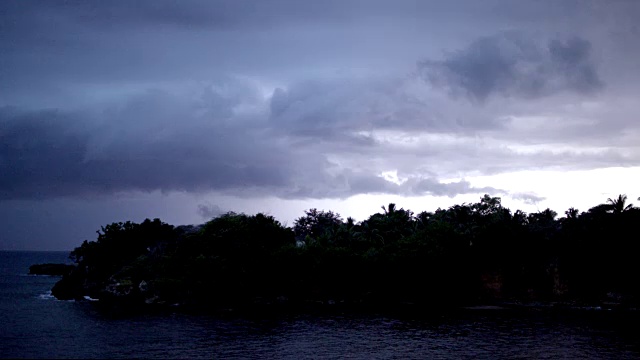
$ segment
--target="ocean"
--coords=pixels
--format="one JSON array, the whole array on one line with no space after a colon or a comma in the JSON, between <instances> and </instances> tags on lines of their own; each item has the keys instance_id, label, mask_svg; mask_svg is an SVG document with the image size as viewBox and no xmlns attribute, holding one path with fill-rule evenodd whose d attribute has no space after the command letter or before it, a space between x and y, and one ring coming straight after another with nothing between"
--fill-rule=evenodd
<instances>
[{"instance_id":1,"label":"ocean","mask_svg":"<svg viewBox=\"0 0 640 360\"><path fill-rule=\"evenodd\" d=\"M130 316L116 316L102 312L90 302L60 301L50 296L50 289L59 278L27 275L29 266L36 263L68 263L67 252L0 252L0 358L195 358L254 359L407 359L512 358L541 359L640 359L640 317L636 314L596 311L562 313L539 310L518 311L510 310L463 310L419 317L384 314L282 314L199 316L180 313L150 314Z\"/></svg>"}]
</instances>

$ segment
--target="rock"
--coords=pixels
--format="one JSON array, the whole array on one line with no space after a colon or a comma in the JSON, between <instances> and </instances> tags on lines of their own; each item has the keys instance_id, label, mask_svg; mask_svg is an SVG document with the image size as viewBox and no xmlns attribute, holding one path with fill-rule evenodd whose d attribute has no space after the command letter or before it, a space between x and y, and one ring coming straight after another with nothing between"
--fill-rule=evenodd
<instances>
[{"instance_id":1,"label":"rock","mask_svg":"<svg viewBox=\"0 0 640 360\"><path fill-rule=\"evenodd\" d=\"M154 295L153 296L145 299L145 303L148 304L156 304L160 302L160 300L158 296Z\"/></svg>"},{"instance_id":2,"label":"rock","mask_svg":"<svg viewBox=\"0 0 640 360\"><path fill-rule=\"evenodd\" d=\"M63 276L69 274L75 267L74 265L46 263L47 264L37 264L30 266L29 270L29 274L36 275L42 275Z\"/></svg>"},{"instance_id":3,"label":"rock","mask_svg":"<svg viewBox=\"0 0 640 360\"><path fill-rule=\"evenodd\" d=\"M139 283L138 288L143 293L148 291L148 283L144 280L143 280Z\"/></svg>"},{"instance_id":4,"label":"rock","mask_svg":"<svg viewBox=\"0 0 640 360\"><path fill-rule=\"evenodd\" d=\"M76 278L66 275L52 287L52 295L56 297L59 300L77 300L83 298L83 288L79 284Z\"/></svg>"},{"instance_id":5,"label":"rock","mask_svg":"<svg viewBox=\"0 0 640 360\"><path fill-rule=\"evenodd\" d=\"M111 297L128 297L132 294L134 286L130 280L126 279L122 279L122 280L115 282L110 283L106 285L103 291L104 294Z\"/></svg>"}]
</instances>

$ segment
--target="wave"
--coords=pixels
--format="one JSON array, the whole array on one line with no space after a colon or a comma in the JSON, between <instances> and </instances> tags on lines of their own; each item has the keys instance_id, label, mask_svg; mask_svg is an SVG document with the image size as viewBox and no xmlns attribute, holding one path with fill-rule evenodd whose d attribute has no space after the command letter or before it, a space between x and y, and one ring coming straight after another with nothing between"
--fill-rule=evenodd
<instances>
[{"instance_id":1,"label":"wave","mask_svg":"<svg viewBox=\"0 0 640 360\"><path fill-rule=\"evenodd\" d=\"M46 292L48 293L41 294L37 296L38 299L43 300L49 300L62 301L66 301L73 302L76 300L60 300L53 296L51 291Z\"/></svg>"},{"instance_id":2,"label":"wave","mask_svg":"<svg viewBox=\"0 0 640 360\"><path fill-rule=\"evenodd\" d=\"M47 292L48 293L38 295L38 298L44 300L49 300L53 299L54 300L56 299L55 296L53 296L51 291Z\"/></svg>"},{"instance_id":3,"label":"wave","mask_svg":"<svg viewBox=\"0 0 640 360\"><path fill-rule=\"evenodd\" d=\"M25 277L61 277L58 275L38 274L32 274L26 273L28 274L23 273L19 273L18 276Z\"/></svg>"},{"instance_id":4,"label":"wave","mask_svg":"<svg viewBox=\"0 0 640 360\"><path fill-rule=\"evenodd\" d=\"M48 300L67 301L76 301L74 300L60 300L53 296L51 291L46 292L46 293L38 295L38 299L44 300ZM89 296L83 296L84 300L92 302L96 302L100 299L96 299Z\"/></svg>"}]
</instances>

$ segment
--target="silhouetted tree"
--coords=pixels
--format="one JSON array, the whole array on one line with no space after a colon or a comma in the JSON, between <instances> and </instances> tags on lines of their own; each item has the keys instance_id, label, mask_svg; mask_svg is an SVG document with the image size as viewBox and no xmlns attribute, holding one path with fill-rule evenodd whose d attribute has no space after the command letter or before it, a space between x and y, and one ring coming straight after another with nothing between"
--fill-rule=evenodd
<instances>
[{"instance_id":1,"label":"silhouetted tree","mask_svg":"<svg viewBox=\"0 0 640 360\"><path fill-rule=\"evenodd\" d=\"M570 299L595 302L611 299L640 299L640 268L634 242L630 237L640 221L640 210L626 203L627 197L622 195L582 212L570 207L559 220L555 211L548 209L528 214L519 210L514 212L503 206L500 198L485 194L479 201L417 214L391 203L358 224L352 217L344 222L338 213L310 208L289 229L269 215L226 213L201 225L173 227L156 219L137 224L130 222L113 223L100 228L96 241L85 241L69 254L78 266L55 285L53 292L58 298L80 298L85 295L106 299L127 299L140 303L179 303L205 307L228 307L287 301L299 304L336 301L355 304L437 303L449 305L500 298L531 299ZM488 286L499 291L487 292Z\"/></svg>"},{"instance_id":2,"label":"silhouetted tree","mask_svg":"<svg viewBox=\"0 0 640 360\"><path fill-rule=\"evenodd\" d=\"M625 211L627 211L633 208L633 204L626 204L627 199L627 195L620 195L614 199L608 198L607 201L611 207L611 211L615 214L619 214Z\"/></svg>"},{"instance_id":3,"label":"silhouetted tree","mask_svg":"<svg viewBox=\"0 0 640 360\"><path fill-rule=\"evenodd\" d=\"M336 231L342 223L342 219L339 214L331 211L319 211L314 208L305 211L305 216L299 218L295 220L293 229L295 233L296 239L299 243L304 244L311 242L320 240L322 238L330 238L332 234Z\"/></svg>"}]
</instances>

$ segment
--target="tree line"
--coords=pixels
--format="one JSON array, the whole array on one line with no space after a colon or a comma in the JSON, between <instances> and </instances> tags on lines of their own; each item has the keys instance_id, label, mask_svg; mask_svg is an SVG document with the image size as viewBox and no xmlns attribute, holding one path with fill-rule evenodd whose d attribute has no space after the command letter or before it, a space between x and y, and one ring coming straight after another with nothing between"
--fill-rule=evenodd
<instances>
[{"instance_id":1,"label":"tree line","mask_svg":"<svg viewBox=\"0 0 640 360\"><path fill-rule=\"evenodd\" d=\"M139 223L115 223L102 227L95 241L85 241L69 254L78 266L54 285L53 294L62 299L89 297L140 304L177 304L196 307L219 307L264 304L295 305L313 303L381 306L404 304L457 305L503 301L558 301L588 303L636 304L640 294L637 242L640 209L628 203L625 194L583 212L571 207L561 216L549 209L529 214L519 210L513 212L502 205L500 198L485 195L477 202L417 213L390 204L360 223L334 212L309 209L288 228L271 216L263 214L249 215L230 212L197 226L173 226L156 219Z\"/></svg>"}]
</instances>

